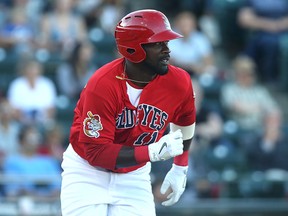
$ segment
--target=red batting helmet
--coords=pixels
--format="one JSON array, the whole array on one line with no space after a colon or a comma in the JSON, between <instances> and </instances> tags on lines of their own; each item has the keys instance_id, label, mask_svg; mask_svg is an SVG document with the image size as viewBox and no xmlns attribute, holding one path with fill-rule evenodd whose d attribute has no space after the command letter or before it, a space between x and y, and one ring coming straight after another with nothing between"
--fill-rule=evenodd
<instances>
[{"instance_id":1,"label":"red batting helmet","mask_svg":"<svg viewBox=\"0 0 288 216\"><path fill-rule=\"evenodd\" d=\"M169 21L165 15L157 10L146 9L132 12L127 15L120 20L116 27L115 33L115 37L118 50L122 55L132 62L137 63L143 61L146 57L146 53L141 45L143 44L159 42L172 40L183 36L175 32L171 29Z\"/></svg>"}]
</instances>

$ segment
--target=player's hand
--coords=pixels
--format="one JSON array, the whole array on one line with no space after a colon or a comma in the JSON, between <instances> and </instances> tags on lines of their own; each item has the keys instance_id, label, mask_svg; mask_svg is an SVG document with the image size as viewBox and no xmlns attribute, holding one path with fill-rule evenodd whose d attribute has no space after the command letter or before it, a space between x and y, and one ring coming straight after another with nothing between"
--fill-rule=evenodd
<instances>
[{"instance_id":1,"label":"player's hand","mask_svg":"<svg viewBox=\"0 0 288 216\"><path fill-rule=\"evenodd\" d=\"M173 164L172 168L170 170L166 175L160 189L161 194L165 194L168 191L169 187L172 191L167 197L167 201L162 202L162 205L166 206L170 206L176 203L184 192L186 185L187 176L188 166L180 166Z\"/></svg>"},{"instance_id":2,"label":"player's hand","mask_svg":"<svg viewBox=\"0 0 288 216\"><path fill-rule=\"evenodd\" d=\"M149 155L150 159L151 162L160 161L166 160L181 154L183 153L183 144L182 133L180 129L176 131L168 134L164 136L157 142L153 143L148 146Z\"/></svg>"}]
</instances>

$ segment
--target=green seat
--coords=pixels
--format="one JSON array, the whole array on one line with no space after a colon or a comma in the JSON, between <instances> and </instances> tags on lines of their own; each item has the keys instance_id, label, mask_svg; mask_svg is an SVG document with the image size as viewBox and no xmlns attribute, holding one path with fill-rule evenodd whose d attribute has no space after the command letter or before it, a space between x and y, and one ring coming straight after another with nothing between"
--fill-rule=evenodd
<instances>
[{"instance_id":1,"label":"green seat","mask_svg":"<svg viewBox=\"0 0 288 216\"><path fill-rule=\"evenodd\" d=\"M288 35L286 35L282 37L279 42L280 44L280 48L279 52L280 52L279 62L280 82L282 83L280 83L283 90L288 91L288 55Z\"/></svg>"}]
</instances>

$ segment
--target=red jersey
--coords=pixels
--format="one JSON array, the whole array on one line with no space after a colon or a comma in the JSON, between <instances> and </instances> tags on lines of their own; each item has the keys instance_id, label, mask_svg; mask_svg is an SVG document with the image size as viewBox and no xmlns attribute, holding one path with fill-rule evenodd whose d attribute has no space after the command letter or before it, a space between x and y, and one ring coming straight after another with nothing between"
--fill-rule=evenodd
<instances>
[{"instance_id":1,"label":"red jersey","mask_svg":"<svg viewBox=\"0 0 288 216\"><path fill-rule=\"evenodd\" d=\"M70 134L70 142L76 152L93 166L98 166L116 172L128 172L136 169L144 165L145 163L130 167L115 169L117 157L122 145L135 147L146 146L159 140L163 135L170 122L180 126L187 126L192 125L195 121L195 111L194 98L191 79L187 72L177 67L170 65L168 67L168 73L164 75L159 75L143 88L137 107L133 106L130 101L127 92L126 80L118 79L124 74L124 58L120 58L109 63L98 69L92 76L83 90L74 112L74 117Z\"/></svg>"}]
</instances>

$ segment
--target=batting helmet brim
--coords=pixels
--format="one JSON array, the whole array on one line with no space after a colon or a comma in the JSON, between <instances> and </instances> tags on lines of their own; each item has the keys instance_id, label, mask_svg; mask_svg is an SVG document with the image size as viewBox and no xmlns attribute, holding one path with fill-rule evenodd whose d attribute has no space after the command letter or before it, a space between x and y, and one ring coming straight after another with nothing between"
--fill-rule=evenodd
<instances>
[{"instance_id":1,"label":"batting helmet brim","mask_svg":"<svg viewBox=\"0 0 288 216\"><path fill-rule=\"evenodd\" d=\"M164 31L157 34L152 35L149 39L148 37L148 43L151 43L160 42L173 40L179 38L183 38L183 36L182 35L175 32L171 30L166 30L168 31Z\"/></svg>"}]
</instances>

